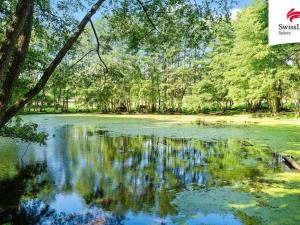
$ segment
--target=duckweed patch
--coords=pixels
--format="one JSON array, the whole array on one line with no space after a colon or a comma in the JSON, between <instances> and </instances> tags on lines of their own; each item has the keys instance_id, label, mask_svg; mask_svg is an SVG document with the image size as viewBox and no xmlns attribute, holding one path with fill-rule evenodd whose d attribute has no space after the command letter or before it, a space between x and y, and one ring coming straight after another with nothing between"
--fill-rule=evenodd
<instances>
[{"instance_id":1,"label":"duckweed patch","mask_svg":"<svg viewBox=\"0 0 300 225\"><path fill-rule=\"evenodd\" d=\"M205 214L213 212L224 215L231 212L235 213L243 222L245 224L282 225L293 225L300 224L300 216L299 212L300 202L300 173L290 173L286 172L267 176L263 178L259 184L254 184L246 189L244 186L244 190L248 189L248 192L241 191L243 188L226 187L197 190L198 191L191 190L185 191L177 194L176 198L173 202L181 213L191 216L200 211Z\"/></svg>"}]
</instances>

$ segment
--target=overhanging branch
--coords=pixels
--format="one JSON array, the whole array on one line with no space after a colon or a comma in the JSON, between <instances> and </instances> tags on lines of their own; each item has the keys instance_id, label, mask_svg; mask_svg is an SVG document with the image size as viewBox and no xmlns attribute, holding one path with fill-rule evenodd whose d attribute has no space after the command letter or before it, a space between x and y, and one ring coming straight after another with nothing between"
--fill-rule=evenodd
<instances>
[{"instance_id":1,"label":"overhanging branch","mask_svg":"<svg viewBox=\"0 0 300 225\"><path fill-rule=\"evenodd\" d=\"M78 60L68 68L67 67L67 71L73 68L74 67L80 62L87 56L91 53L95 51L97 51L93 49L91 50L86 53Z\"/></svg>"},{"instance_id":2,"label":"overhanging branch","mask_svg":"<svg viewBox=\"0 0 300 225\"><path fill-rule=\"evenodd\" d=\"M96 51L99 59L102 63L105 69L105 72L108 73L108 68L107 66L101 57L100 52L100 45L99 38L98 38L96 30L91 19L90 18L90 22L95 38L97 43L97 47Z\"/></svg>"},{"instance_id":3,"label":"overhanging branch","mask_svg":"<svg viewBox=\"0 0 300 225\"><path fill-rule=\"evenodd\" d=\"M150 17L147 9L141 0L136 0L139 4L143 10L145 14L147 19L151 25L154 29L155 30L165 38L165 37L159 30L156 26L153 21Z\"/></svg>"}]
</instances>

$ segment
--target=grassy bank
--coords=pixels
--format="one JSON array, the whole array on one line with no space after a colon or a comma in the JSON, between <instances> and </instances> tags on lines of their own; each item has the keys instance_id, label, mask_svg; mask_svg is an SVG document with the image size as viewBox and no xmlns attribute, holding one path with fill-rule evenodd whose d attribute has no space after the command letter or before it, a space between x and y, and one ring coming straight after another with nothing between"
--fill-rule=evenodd
<instances>
[{"instance_id":1,"label":"grassy bank","mask_svg":"<svg viewBox=\"0 0 300 225\"><path fill-rule=\"evenodd\" d=\"M174 114L170 115L162 114L110 114L88 113L78 113L77 116L88 116L111 117L121 118L142 119L150 119L162 121L168 121L178 123L192 123L194 122L206 124L226 124L231 125L229 124L238 125L248 124L267 125L293 125L300 126L300 118L296 117L292 117L291 115L285 115L271 116L268 114L250 114L228 115L214 115L206 114L188 115ZM61 114L67 116L74 116L74 112L69 114Z\"/></svg>"}]
</instances>

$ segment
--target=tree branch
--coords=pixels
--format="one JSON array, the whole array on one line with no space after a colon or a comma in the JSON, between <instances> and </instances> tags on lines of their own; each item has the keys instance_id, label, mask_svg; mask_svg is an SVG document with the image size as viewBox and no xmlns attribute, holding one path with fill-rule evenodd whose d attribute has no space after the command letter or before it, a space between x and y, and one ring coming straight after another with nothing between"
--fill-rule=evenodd
<instances>
[{"instance_id":1,"label":"tree branch","mask_svg":"<svg viewBox=\"0 0 300 225\"><path fill-rule=\"evenodd\" d=\"M90 23L92 27L93 32L96 39L97 44L97 48L96 51L100 61L101 61L104 66L106 74L107 72L108 74L108 68L104 61L102 59L100 53L100 44L99 39L96 32L95 28L91 19L90 18Z\"/></svg>"},{"instance_id":2,"label":"tree branch","mask_svg":"<svg viewBox=\"0 0 300 225\"><path fill-rule=\"evenodd\" d=\"M147 19L153 28L160 34L165 38L163 34L159 31L154 23L150 17L147 10L145 6L141 0L136 0L139 4L143 10L145 14Z\"/></svg>"},{"instance_id":3,"label":"tree branch","mask_svg":"<svg viewBox=\"0 0 300 225\"><path fill-rule=\"evenodd\" d=\"M75 66L80 62L87 56L91 53L95 51L97 54L101 62L104 66L106 74L108 72L108 68L104 61L102 59L100 55L100 46L99 39L98 37L94 26L92 20L90 20L90 21L94 35L96 39L97 44L97 48L96 49L92 49L87 52L78 60L68 68L67 67L67 71L71 69Z\"/></svg>"},{"instance_id":4,"label":"tree branch","mask_svg":"<svg viewBox=\"0 0 300 225\"><path fill-rule=\"evenodd\" d=\"M67 41L51 63L46 69L41 77L35 86L16 102L0 117L0 127L4 126L13 116L17 114L19 110L20 110L37 94L44 88L48 80L69 50L77 40L83 31L85 27L91 18L96 12L104 2L106 0L98 0L82 20L73 34L69 37Z\"/></svg>"},{"instance_id":5,"label":"tree branch","mask_svg":"<svg viewBox=\"0 0 300 225\"><path fill-rule=\"evenodd\" d=\"M123 14L123 19L125 19L127 14L127 10L126 5L127 7L127 2L128 1L124 0Z\"/></svg>"},{"instance_id":6,"label":"tree branch","mask_svg":"<svg viewBox=\"0 0 300 225\"><path fill-rule=\"evenodd\" d=\"M97 51L93 49L91 50L90 50L82 56L82 57L69 67L68 66L67 71L71 69L75 66L80 62L87 56L91 53L95 51Z\"/></svg>"}]
</instances>

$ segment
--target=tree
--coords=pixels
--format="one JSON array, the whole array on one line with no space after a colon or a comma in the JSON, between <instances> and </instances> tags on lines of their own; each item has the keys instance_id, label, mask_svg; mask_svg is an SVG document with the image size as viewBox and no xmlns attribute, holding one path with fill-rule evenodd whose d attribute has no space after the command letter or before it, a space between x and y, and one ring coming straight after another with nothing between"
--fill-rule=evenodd
<instances>
[{"instance_id":1,"label":"tree","mask_svg":"<svg viewBox=\"0 0 300 225\"><path fill-rule=\"evenodd\" d=\"M6 18L8 22L7 27L3 35L0 51L0 82L1 86L0 101L0 127L2 127L38 94L46 85L48 81L58 66L77 40L91 18L104 2L106 0L98 0L69 37L53 59L48 65L34 86L27 90L13 102L13 97L16 85L24 69L24 64L30 52L29 47L32 40L32 31L36 32L35 23L37 27L41 26L42 22L34 12L36 8L42 9L38 12L43 12L43 7L51 5L50 1L19 0L11 2L13 6L16 2L15 12L6 14ZM221 1L218 5L208 2L203 2L204 7L200 7L196 4L187 3L181 0L173 1L155 1L152 3L145 3L139 0L134 3L122 2L117 1L110 6L116 10L113 10L115 20L115 25L123 27L122 31L129 29L131 32L127 39L132 46L137 46L137 43L146 35L155 31L156 35L147 38L147 44L144 49L154 49L162 42L158 39L166 35L155 26L155 21L166 21L166 25L172 21L172 10L174 10L174 14L178 21L181 16L187 17L180 24L181 29L186 25L193 26L193 21L202 21L199 27L203 32L209 23L204 23L202 19L211 20L228 15L229 6L227 1ZM199 40L207 40L207 35L193 35L193 38L198 37ZM59 7L64 9L68 6L67 5L59 5ZM50 36L53 36L55 29L50 31ZM8 14L12 14L10 20ZM118 20L121 16L124 20ZM173 36L174 40L179 37ZM120 37L122 34L115 34ZM65 28L73 27L69 25ZM189 14L190 9L193 13Z\"/></svg>"},{"instance_id":2,"label":"tree","mask_svg":"<svg viewBox=\"0 0 300 225\"><path fill-rule=\"evenodd\" d=\"M235 38L229 61L229 68L225 73L231 87L229 91L229 97L236 102L244 102L249 110L256 111L260 109L265 105L269 108L269 111L275 114L280 112L283 107L283 99L288 96L288 85L290 81L289 76L289 72L294 73L296 64L293 60L289 60L289 56L295 51L295 45L268 46L268 5L266 0L257 0L252 4L241 12L234 24Z\"/></svg>"},{"instance_id":3,"label":"tree","mask_svg":"<svg viewBox=\"0 0 300 225\"><path fill-rule=\"evenodd\" d=\"M19 0L17 3L16 10L12 17L12 19L8 25L1 44L0 53L0 80L1 84L0 103L0 127L2 127L14 116L36 95L44 88L52 74L83 31L86 25L105 0L99 0L96 2L77 27L73 34L69 37L64 45L56 55L54 59L46 69L34 87L32 88L14 103L10 103L11 98L16 85L16 82L21 72L28 50L29 45L31 38L33 18L34 2L33 0Z\"/></svg>"}]
</instances>

